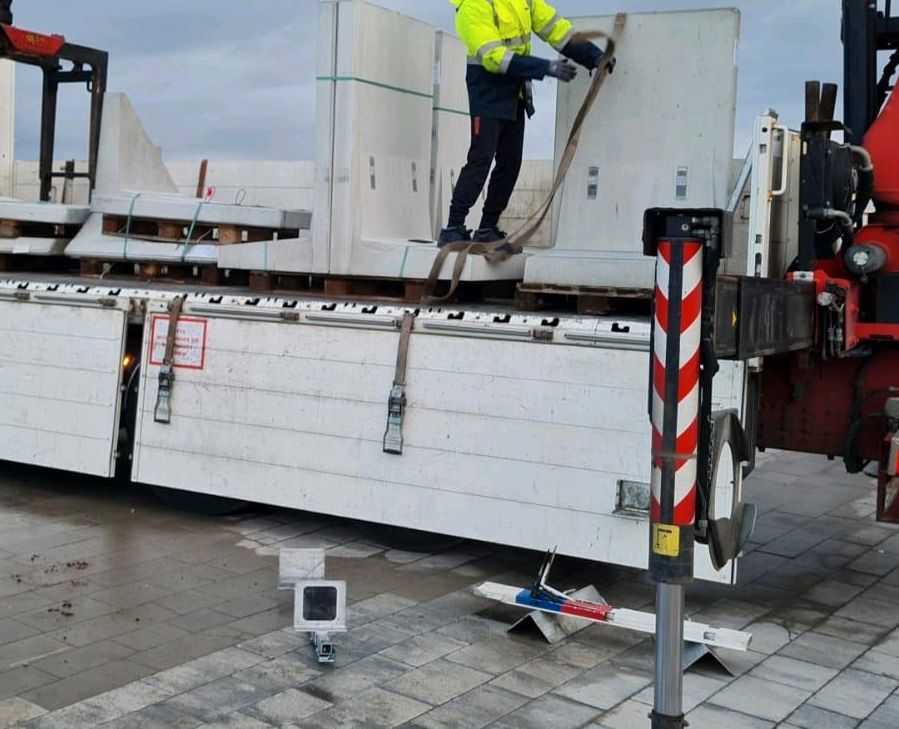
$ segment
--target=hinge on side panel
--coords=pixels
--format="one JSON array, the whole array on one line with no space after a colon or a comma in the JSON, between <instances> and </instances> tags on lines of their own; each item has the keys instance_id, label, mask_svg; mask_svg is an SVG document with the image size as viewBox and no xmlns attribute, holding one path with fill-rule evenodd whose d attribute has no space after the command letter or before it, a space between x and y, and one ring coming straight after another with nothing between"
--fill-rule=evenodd
<instances>
[{"instance_id":1,"label":"hinge on side panel","mask_svg":"<svg viewBox=\"0 0 899 729\"><path fill-rule=\"evenodd\" d=\"M383 452L395 455L402 455L404 442L402 428L407 402L405 391L409 344L415 316L407 311L402 320L395 376L388 400L388 411L387 424L383 440Z\"/></svg>"},{"instance_id":2,"label":"hinge on side panel","mask_svg":"<svg viewBox=\"0 0 899 729\"><path fill-rule=\"evenodd\" d=\"M184 297L177 297L170 302L169 309L169 322L166 340L165 353L158 377L158 387L157 398L154 410L154 421L158 423L167 424L171 422L171 400L172 390L175 378L174 366L175 362L175 349L178 324L184 301Z\"/></svg>"}]
</instances>

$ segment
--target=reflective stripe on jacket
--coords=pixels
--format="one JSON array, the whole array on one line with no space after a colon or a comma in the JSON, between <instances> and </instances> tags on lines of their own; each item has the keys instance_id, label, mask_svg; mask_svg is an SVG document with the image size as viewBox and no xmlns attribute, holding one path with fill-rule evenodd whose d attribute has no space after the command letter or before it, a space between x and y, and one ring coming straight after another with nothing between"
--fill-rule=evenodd
<instances>
[{"instance_id":1,"label":"reflective stripe on jacket","mask_svg":"<svg viewBox=\"0 0 899 729\"><path fill-rule=\"evenodd\" d=\"M450 0L456 8L456 31L468 49L469 63L467 78L472 115L489 116L513 120L517 118L522 79L508 72L515 54L531 55L532 32L560 51L567 45L574 33L571 22L559 15L546 0Z\"/></svg>"}]
</instances>

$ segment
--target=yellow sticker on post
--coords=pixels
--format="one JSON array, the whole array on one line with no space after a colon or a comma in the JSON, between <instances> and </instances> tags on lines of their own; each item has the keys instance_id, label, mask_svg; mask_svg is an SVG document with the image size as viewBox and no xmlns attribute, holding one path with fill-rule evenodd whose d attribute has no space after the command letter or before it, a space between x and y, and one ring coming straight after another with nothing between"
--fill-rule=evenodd
<instances>
[{"instance_id":1,"label":"yellow sticker on post","mask_svg":"<svg viewBox=\"0 0 899 729\"><path fill-rule=\"evenodd\" d=\"M652 550L654 554L659 556L676 558L680 556L680 527L674 525L654 524L652 535Z\"/></svg>"}]
</instances>

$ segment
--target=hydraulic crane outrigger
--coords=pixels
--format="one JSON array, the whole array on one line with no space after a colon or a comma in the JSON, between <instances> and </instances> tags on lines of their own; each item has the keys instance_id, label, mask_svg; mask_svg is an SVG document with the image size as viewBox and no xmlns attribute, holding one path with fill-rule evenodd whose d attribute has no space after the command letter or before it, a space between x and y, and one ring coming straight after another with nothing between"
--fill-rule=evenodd
<instances>
[{"instance_id":1,"label":"hydraulic crane outrigger","mask_svg":"<svg viewBox=\"0 0 899 729\"><path fill-rule=\"evenodd\" d=\"M682 665L684 589L693 579L693 541L715 536L700 497L714 488L704 464L715 463L715 422L700 380L717 367L717 358L757 359L758 428L748 428L749 454L766 447L844 457L849 472L861 471L869 460L879 462L878 519L899 522L899 97L889 85L899 66L899 16L893 16L891 0L879 11L877 0L843 0L846 124L833 121L837 87L810 82L806 89L807 111L801 134L798 230L790 231L799 244L785 282L744 276L730 281L718 277L715 264L722 250L722 232L730 228L724 210L650 210L646 218L646 253L658 258L653 358L650 395L654 433L650 571L657 584L656 696L652 720L654 729L679 729L685 725L682 701ZM894 51L881 74L878 52ZM844 132L844 144L830 138L836 131Z\"/></svg>"},{"instance_id":2,"label":"hydraulic crane outrigger","mask_svg":"<svg viewBox=\"0 0 899 729\"><path fill-rule=\"evenodd\" d=\"M0 0L0 58L39 67L43 72L40 160L40 200L49 202L54 178L63 177L69 178L83 177L88 179L91 191L95 185L103 104L107 81L108 52L68 43L62 35L46 35L18 28L13 25L12 0ZM74 170L58 171L53 170L59 85L67 83L84 83L91 95L88 172L77 174Z\"/></svg>"}]
</instances>

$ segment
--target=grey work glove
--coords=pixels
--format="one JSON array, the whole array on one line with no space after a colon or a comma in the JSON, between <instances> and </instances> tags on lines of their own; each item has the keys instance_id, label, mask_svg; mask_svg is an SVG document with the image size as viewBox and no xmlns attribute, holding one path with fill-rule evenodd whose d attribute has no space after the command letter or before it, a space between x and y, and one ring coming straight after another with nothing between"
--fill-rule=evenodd
<instances>
[{"instance_id":1,"label":"grey work glove","mask_svg":"<svg viewBox=\"0 0 899 729\"><path fill-rule=\"evenodd\" d=\"M571 82L577 75L577 67L566 59L551 61L546 75L556 78L565 83Z\"/></svg>"}]
</instances>

